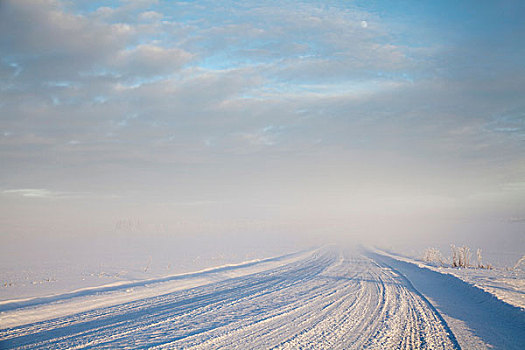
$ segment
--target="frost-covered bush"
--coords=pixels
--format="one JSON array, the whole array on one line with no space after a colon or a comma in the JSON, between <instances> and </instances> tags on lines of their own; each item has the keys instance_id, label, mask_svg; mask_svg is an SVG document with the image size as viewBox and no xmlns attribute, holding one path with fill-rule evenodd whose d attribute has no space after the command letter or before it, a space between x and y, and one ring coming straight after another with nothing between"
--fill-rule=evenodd
<instances>
[{"instance_id":1,"label":"frost-covered bush","mask_svg":"<svg viewBox=\"0 0 525 350\"><path fill-rule=\"evenodd\" d=\"M460 250L460 266L465 267L470 267L471 265L471 259L472 255L470 251L470 248L466 246L459 248Z\"/></svg>"},{"instance_id":2,"label":"frost-covered bush","mask_svg":"<svg viewBox=\"0 0 525 350\"><path fill-rule=\"evenodd\" d=\"M514 267L515 270L525 270L525 254L524 256L520 258L517 262Z\"/></svg>"},{"instance_id":3,"label":"frost-covered bush","mask_svg":"<svg viewBox=\"0 0 525 350\"><path fill-rule=\"evenodd\" d=\"M465 268L470 267L474 267L486 269L492 269L492 265L483 263L482 255L482 251L479 247L476 252L476 258L477 260L475 264L472 262L472 255L469 247L465 246L461 247L457 247L452 244L451 249L452 253L451 262L452 267L463 267Z\"/></svg>"},{"instance_id":4,"label":"frost-covered bush","mask_svg":"<svg viewBox=\"0 0 525 350\"><path fill-rule=\"evenodd\" d=\"M455 245L451 245L452 255L452 267L463 267L465 268L471 266L470 261L471 261L471 257L470 248L466 246L460 247L456 247Z\"/></svg>"},{"instance_id":5,"label":"frost-covered bush","mask_svg":"<svg viewBox=\"0 0 525 350\"><path fill-rule=\"evenodd\" d=\"M466 246L458 247L453 244L450 245L452 255L450 261L451 266L454 267L492 269L492 265L483 263L482 253L482 249L478 248L476 251L476 261L473 260L472 254L470 248ZM440 251L436 248L427 248L423 255L422 260L428 263L437 264L444 266L448 265L448 259L444 258ZM525 255L517 265L522 264L525 269Z\"/></svg>"},{"instance_id":6,"label":"frost-covered bush","mask_svg":"<svg viewBox=\"0 0 525 350\"><path fill-rule=\"evenodd\" d=\"M482 252L481 248L478 248L476 253L477 257L477 267L480 268L484 268L483 262L482 259Z\"/></svg>"},{"instance_id":7,"label":"frost-covered bush","mask_svg":"<svg viewBox=\"0 0 525 350\"><path fill-rule=\"evenodd\" d=\"M459 256L458 250L455 245L452 244L451 246L452 258L451 256L452 262L451 261L452 267L458 267L459 265L459 261L458 254Z\"/></svg>"},{"instance_id":8,"label":"frost-covered bush","mask_svg":"<svg viewBox=\"0 0 525 350\"><path fill-rule=\"evenodd\" d=\"M436 263L441 265L445 265L445 260L443 256L439 250L435 248L427 248L422 259L426 262L432 263Z\"/></svg>"}]
</instances>

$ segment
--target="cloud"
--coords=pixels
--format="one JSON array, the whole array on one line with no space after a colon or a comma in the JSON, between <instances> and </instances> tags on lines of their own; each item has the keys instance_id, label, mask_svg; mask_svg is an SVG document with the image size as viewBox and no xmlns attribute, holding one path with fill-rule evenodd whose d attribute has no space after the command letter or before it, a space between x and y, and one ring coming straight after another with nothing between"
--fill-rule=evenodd
<instances>
[{"instance_id":1,"label":"cloud","mask_svg":"<svg viewBox=\"0 0 525 350\"><path fill-rule=\"evenodd\" d=\"M0 40L0 50L4 53L0 73L17 75L17 79L12 81L18 87L29 88L37 83L36 87L51 80L68 80L86 86L99 76L108 75L125 80L175 72L193 57L191 53L172 45L158 45L156 40L144 36L160 34L161 29L157 24L142 24L122 18L115 18L113 13L128 14L145 5L132 2L119 8L101 8L93 13L72 13L62 2L54 0L26 1L4 1L0 13L0 30L3 34ZM160 14L151 11L144 14L150 19Z\"/></svg>"},{"instance_id":2,"label":"cloud","mask_svg":"<svg viewBox=\"0 0 525 350\"><path fill-rule=\"evenodd\" d=\"M279 142L278 139L281 134L284 131L285 127L278 127L270 125L251 133L247 132L241 133L239 135L243 141L247 141L250 145L257 146L271 146L275 145Z\"/></svg>"},{"instance_id":3,"label":"cloud","mask_svg":"<svg viewBox=\"0 0 525 350\"><path fill-rule=\"evenodd\" d=\"M137 77L146 77L152 75L169 74L178 71L183 64L188 62L192 59L193 55L183 50L176 48L165 48L149 44L139 45L131 49L122 50L116 54L110 65L116 72L123 73L128 76Z\"/></svg>"},{"instance_id":4,"label":"cloud","mask_svg":"<svg viewBox=\"0 0 525 350\"><path fill-rule=\"evenodd\" d=\"M165 171L169 175L157 184L169 186L172 179L188 176L193 182L218 168L232 169L231 174L242 173L246 156L256 155L251 167L265 169L265 161L283 159L283 169L297 162L315 164L337 159L365 172L369 163L385 162L375 181L388 183L397 177L415 180L428 168L436 167L430 185L453 174L461 184L462 174L483 173L491 185L500 181L496 170L487 169L487 163L504 166L510 179L519 177L523 149L522 98L525 76L512 59L498 66L498 58L481 39L475 43L438 42L426 37L412 46L406 36L418 36L427 29L413 23L409 30L381 11L350 3L322 6L306 2L187 2L168 5L162 2L119 2L110 7L95 8L87 2L33 1L2 1L0 15L0 139L3 170L0 180L16 189L20 183L38 183L33 177L42 176L47 187L59 188L77 178L79 187L100 183L100 188L139 185L141 175L147 182ZM388 158L419 164L403 170ZM454 35L444 26L443 35Z\"/></svg>"},{"instance_id":5,"label":"cloud","mask_svg":"<svg viewBox=\"0 0 525 350\"><path fill-rule=\"evenodd\" d=\"M54 193L46 189L12 189L10 190L4 190L3 193L6 194L15 194L19 195L23 197L32 198L51 198L56 196L56 193Z\"/></svg>"},{"instance_id":6,"label":"cloud","mask_svg":"<svg viewBox=\"0 0 525 350\"><path fill-rule=\"evenodd\" d=\"M55 200L62 199L80 199L84 200L89 199L112 199L119 198L119 196L114 194L108 193L102 193L96 194L91 192L69 191L58 191L42 188L20 188L16 189L7 189L0 192L5 196L12 196L25 198L32 199L51 199Z\"/></svg>"},{"instance_id":7,"label":"cloud","mask_svg":"<svg viewBox=\"0 0 525 350\"><path fill-rule=\"evenodd\" d=\"M20 60L20 64L26 63L23 57L28 56L38 66L51 60L58 61L62 59L68 59L69 63L80 62L73 67L77 69L83 66L88 66L108 56L117 48L124 46L132 36L134 30L131 26L123 23L108 24L98 21L92 22L83 15L66 12L59 1L51 0L30 1L23 0L19 1L5 1L2 5L0 28L3 34L0 40L0 47L11 56L13 60ZM56 67L57 72L58 70L65 67ZM24 69L31 68L27 65Z\"/></svg>"},{"instance_id":8,"label":"cloud","mask_svg":"<svg viewBox=\"0 0 525 350\"><path fill-rule=\"evenodd\" d=\"M139 16L141 20L152 21L156 21L161 19L165 16L163 14L155 11L148 11L141 13L140 16Z\"/></svg>"},{"instance_id":9,"label":"cloud","mask_svg":"<svg viewBox=\"0 0 525 350\"><path fill-rule=\"evenodd\" d=\"M525 140L525 109L521 111L500 114L491 118L484 126L485 129L493 132L514 135L521 138L523 140Z\"/></svg>"},{"instance_id":10,"label":"cloud","mask_svg":"<svg viewBox=\"0 0 525 350\"><path fill-rule=\"evenodd\" d=\"M8 195L13 194L11 195L16 195L27 198L55 199L60 199L76 197L85 195L85 193L65 192L57 192L46 189L28 188L22 189L14 189L4 190L3 193Z\"/></svg>"}]
</instances>

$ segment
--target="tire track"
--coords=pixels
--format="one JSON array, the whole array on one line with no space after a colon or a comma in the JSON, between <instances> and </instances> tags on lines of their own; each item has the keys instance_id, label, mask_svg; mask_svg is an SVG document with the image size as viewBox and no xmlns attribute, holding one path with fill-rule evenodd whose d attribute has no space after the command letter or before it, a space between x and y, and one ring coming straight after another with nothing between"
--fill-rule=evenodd
<instances>
[{"instance_id":1,"label":"tire track","mask_svg":"<svg viewBox=\"0 0 525 350\"><path fill-rule=\"evenodd\" d=\"M205 349L236 348L269 349L324 348L340 349L383 348L418 349L449 349L457 347L436 311L407 281L390 268L356 252L344 252L326 248L301 260L252 274L175 292L4 330L0 330L0 347L22 349L52 348L56 349L107 348ZM104 293L97 297L104 298Z\"/></svg>"}]
</instances>

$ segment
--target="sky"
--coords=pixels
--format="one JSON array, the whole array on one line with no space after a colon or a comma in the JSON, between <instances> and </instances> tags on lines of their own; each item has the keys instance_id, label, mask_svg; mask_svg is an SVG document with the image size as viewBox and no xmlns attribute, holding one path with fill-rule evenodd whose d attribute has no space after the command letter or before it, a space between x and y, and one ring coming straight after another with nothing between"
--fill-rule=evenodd
<instances>
[{"instance_id":1,"label":"sky","mask_svg":"<svg viewBox=\"0 0 525 350\"><path fill-rule=\"evenodd\" d=\"M507 242L512 249L525 251L525 4L520 0L483 1L184 1L124 0L118 1L0 0L0 241L44 241L58 237L105 237L116 234L178 236L204 234L217 238L235 231L238 237L292 237L305 241L323 238L355 240L364 238L384 243L402 241Z\"/></svg>"}]
</instances>

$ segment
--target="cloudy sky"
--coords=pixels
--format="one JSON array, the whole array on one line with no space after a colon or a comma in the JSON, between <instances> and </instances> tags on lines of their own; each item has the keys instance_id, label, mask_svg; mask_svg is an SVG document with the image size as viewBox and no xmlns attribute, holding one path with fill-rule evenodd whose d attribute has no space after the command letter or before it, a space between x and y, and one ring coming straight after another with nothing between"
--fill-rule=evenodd
<instances>
[{"instance_id":1,"label":"cloudy sky","mask_svg":"<svg viewBox=\"0 0 525 350\"><path fill-rule=\"evenodd\" d=\"M262 231L395 237L409 231L420 236L459 230L480 230L487 235L525 232L525 4L518 0L486 1L330 1L182 1L124 0L118 1L0 0L0 220L2 240L21 235L90 234L135 226L175 235L184 232Z\"/></svg>"}]
</instances>

